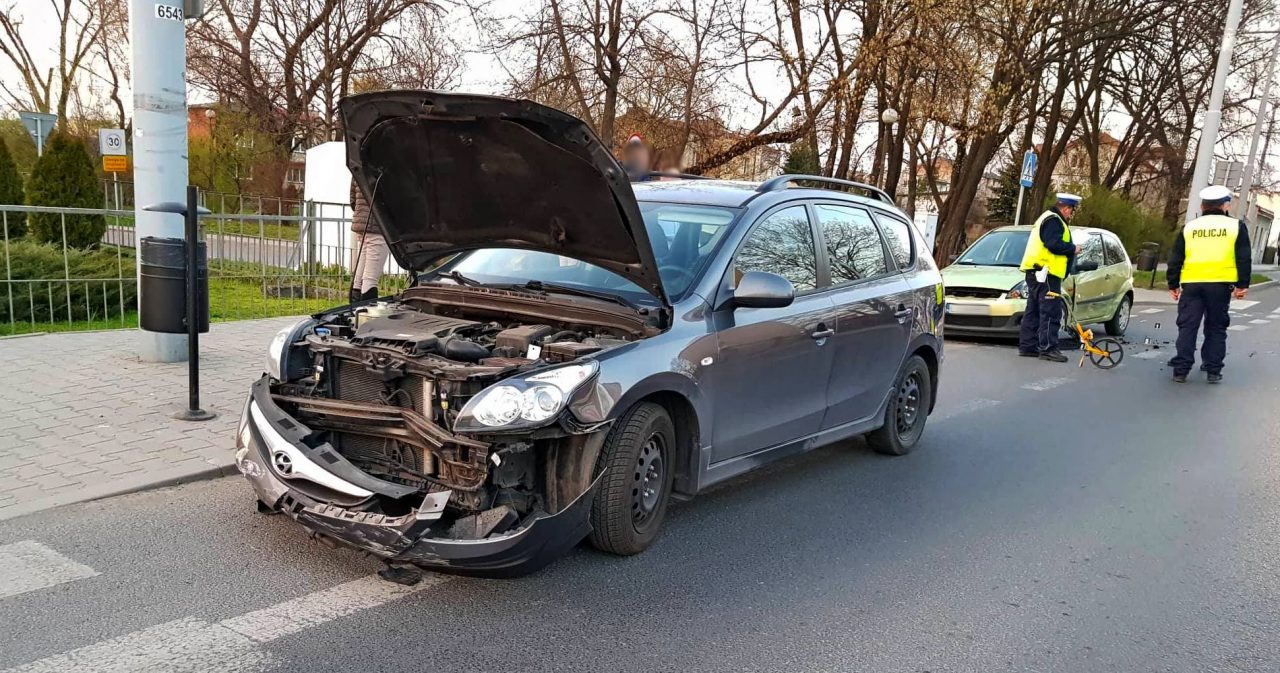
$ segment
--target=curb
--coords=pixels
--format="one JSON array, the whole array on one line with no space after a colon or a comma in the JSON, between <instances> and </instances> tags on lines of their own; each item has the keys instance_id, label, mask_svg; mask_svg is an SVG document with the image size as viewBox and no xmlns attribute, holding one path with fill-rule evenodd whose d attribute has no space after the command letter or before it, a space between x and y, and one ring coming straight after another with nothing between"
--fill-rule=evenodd
<instances>
[{"instance_id":1,"label":"curb","mask_svg":"<svg viewBox=\"0 0 1280 673\"><path fill-rule=\"evenodd\" d=\"M153 479L115 488L110 487L83 495L61 494L25 502L19 503L0 509L0 521L3 521L73 505L95 502L119 496L140 493L175 486L210 480L240 474L233 462L220 465L214 465L192 472L159 476Z\"/></svg>"},{"instance_id":2,"label":"curb","mask_svg":"<svg viewBox=\"0 0 1280 673\"><path fill-rule=\"evenodd\" d=\"M122 488L114 491L92 496L79 502L92 502L119 496L143 492L220 478L239 474L239 470L232 464L215 466L197 472L171 477L160 478L154 481Z\"/></svg>"}]
</instances>

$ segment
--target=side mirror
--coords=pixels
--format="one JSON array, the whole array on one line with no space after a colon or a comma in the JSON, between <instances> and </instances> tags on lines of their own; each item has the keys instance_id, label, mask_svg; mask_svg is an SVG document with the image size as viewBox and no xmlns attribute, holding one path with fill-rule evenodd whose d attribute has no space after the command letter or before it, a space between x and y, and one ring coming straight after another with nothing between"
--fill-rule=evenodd
<instances>
[{"instance_id":1,"label":"side mirror","mask_svg":"<svg viewBox=\"0 0 1280 673\"><path fill-rule=\"evenodd\" d=\"M793 302L795 294L794 287L790 281L776 274L759 271L749 271L744 273L732 295L731 305L735 307L750 308L776 308L788 306Z\"/></svg>"},{"instance_id":2,"label":"side mirror","mask_svg":"<svg viewBox=\"0 0 1280 673\"><path fill-rule=\"evenodd\" d=\"M1095 261L1086 261L1077 263L1076 268L1077 272L1088 272L1095 271L1099 268L1099 264Z\"/></svg>"}]
</instances>

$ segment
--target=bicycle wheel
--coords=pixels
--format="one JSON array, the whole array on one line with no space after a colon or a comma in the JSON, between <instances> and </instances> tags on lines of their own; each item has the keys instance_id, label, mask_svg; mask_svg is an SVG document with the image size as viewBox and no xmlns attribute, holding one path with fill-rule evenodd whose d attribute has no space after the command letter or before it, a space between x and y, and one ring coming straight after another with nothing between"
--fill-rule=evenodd
<instances>
[{"instance_id":1,"label":"bicycle wheel","mask_svg":"<svg viewBox=\"0 0 1280 673\"><path fill-rule=\"evenodd\" d=\"M1103 369L1115 368L1122 360L1124 355L1123 346L1118 340L1110 338L1101 338L1093 342L1094 347L1104 352L1106 354L1089 353L1089 357L1092 364L1097 367Z\"/></svg>"}]
</instances>

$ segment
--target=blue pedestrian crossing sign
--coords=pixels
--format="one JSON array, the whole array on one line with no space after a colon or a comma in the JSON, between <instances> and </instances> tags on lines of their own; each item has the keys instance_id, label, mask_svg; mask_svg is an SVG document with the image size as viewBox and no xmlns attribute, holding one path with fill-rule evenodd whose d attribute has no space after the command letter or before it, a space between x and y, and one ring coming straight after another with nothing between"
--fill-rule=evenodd
<instances>
[{"instance_id":1,"label":"blue pedestrian crossing sign","mask_svg":"<svg viewBox=\"0 0 1280 673\"><path fill-rule=\"evenodd\" d=\"M1030 188L1033 186L1034 176L1037 165L1037 156L1035 152L1028 150L1024 154L1021 172L1020 181L1021 186L1025 188Z\"/></svg>"}]
</instances>

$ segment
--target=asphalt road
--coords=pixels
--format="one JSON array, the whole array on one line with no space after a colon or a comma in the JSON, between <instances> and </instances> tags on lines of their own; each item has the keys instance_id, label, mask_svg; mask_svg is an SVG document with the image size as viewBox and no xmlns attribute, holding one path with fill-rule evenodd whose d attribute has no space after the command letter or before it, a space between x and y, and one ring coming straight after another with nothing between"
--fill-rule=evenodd
<instances>
[{"instance_id":1,"label":"asphalt road","mask_svg":"<svg viewBox=\"0 0 1280 673\"><path fill-rule=\"evenodd\" d=\"M0 523L0 634L0 667L29 671L747 671L938 672L967 671L1280 671L1280 460L1276 459L1280 368L1280 289L1261 289L1234 320L1225 385L1207 386L1201 373L1181 387L1168 381L1169 347L1149 352L1143 338L1173 339L1173 309L1136 314L1126 363L1110 372L1017 358L1006 344L951 342L940 399L919 450L904 458L882 458L857 442L821 449L729 483L672 510L663 538L644 555L620 560L582 547L542 572L519 580L475 580L434 575L410 592L372 578L376 561L315 543L287 519L254 514L247 484L231 478L73 506Z\"/></svg>"}]
</instances>

